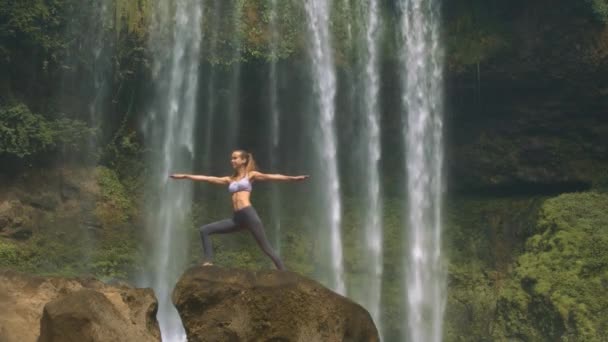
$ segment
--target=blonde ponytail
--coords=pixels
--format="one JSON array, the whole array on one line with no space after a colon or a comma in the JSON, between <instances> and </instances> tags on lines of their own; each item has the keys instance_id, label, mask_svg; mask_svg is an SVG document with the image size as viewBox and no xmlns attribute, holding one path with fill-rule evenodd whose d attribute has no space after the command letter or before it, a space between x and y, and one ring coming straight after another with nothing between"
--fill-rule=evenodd
<instances>
[{"instance_id":1,"label":"blonde ponytail","mask_svg":"<svg viewBox=\"0 0 608 342\"><path fill-rule=\"evenodd\" d=\"M248 174L253 171L257 171L257 165L254 158L252 153L247 152L243 152L246 154L247 161L248 159L246 166L246 173Z\"/></svg>"}]
</instances>

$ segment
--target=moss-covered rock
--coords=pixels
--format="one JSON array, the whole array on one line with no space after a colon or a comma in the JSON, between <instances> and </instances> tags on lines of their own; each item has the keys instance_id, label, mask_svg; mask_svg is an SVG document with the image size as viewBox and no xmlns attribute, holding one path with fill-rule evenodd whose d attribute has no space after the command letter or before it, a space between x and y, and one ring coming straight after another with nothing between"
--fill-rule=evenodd
<instances>
[{"instance_id":1,"label":"moss-covered rock","mask_svg":"<svg viewBox=\"0 0 608 342\"><path fill-rule=\"evenodd\" d=\"M128 195L124 186L120 181L115 171L105 167L97 167L94 174L97 180L97 184L99 188L99 197L96 203L95 213L103 226L111 227L126 223L134 214L134 210L133 199Z\"/></svg>"},{"instance_id":2,"label":"moss-covered rock","mask_svg":"<svg viewBox=\"0 0 608 342\"><path fill-rule=\"evenodd\" d=\"M496 329L496 302L508 278L517 257L523 252L526 239L534 233L538 215L538 211L543 199L539 197L469 197L459 196L449 198L446 203L446 220L443 238L449 264L448 271L448 292L444 328L444 340L449 341L487 341L494 340L493 333Z\"/></svg>"},{"instance_id":3,"label":"moss-covered rock","mask_svg":"<svg viewBox=\"0 0 608 342\"><path fill-rule=\"evenodd\" d=\"M521 255L504 291L500 296L497 307L501 331L504 337L519 337L525 340L548 341L573 341L577 340L594 341L603 341L608 339L608 322L605 317L608 312L608 298L605 294L608 287L608 201L607 194L591 193L566 194L547 200L541 210L536 232L526 243L526 252Z\"/></svg>"},{"instance_id":4,"label":"moss-covered rock","mask_svg":"<svg viewBox=\"0 0 608 342\"><path fill-rule=\"evenodd\" d=\"M68 168L49 170L45 172L32 172L12 181L11 185L1 184L0 189L0 198L8 199L0 203L0 219L7 224L0 229L1 253L4 257L1 265L17 270L41 274L79 275L85 273L93 274L103 279L127 279L137 261L138 256L135 236L138 220L132 198L118 178L114 170L100 167L96 169L90 168ZM52 208L47 205L45 201L52 201ZM66 192L65 187L72 189Z\"/></svg>"}]
</instances>

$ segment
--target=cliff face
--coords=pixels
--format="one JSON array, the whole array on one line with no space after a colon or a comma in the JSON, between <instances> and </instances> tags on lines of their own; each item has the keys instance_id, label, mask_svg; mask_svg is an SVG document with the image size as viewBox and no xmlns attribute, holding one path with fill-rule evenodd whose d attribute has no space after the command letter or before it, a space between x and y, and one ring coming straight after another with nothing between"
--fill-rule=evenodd
<instances>
[{"instance_id":1,"label":"cliff face","mask_svg":"<svg viewBox=\"0 0 608 342\"><path fill-rule=\"evenodd\" d=\"M64 167L59 169L33 169L16 176L0 177L0 267L8 267L24 272L76 276L84 273L92 274L101 279L126 279L132 270L135 258L135 244L134 233L140 226L132 199L114 172L107 168L75 167Z\"/></svg>"},{"instance_id":2,"label":"cliff face","mask_svg":"<svg viewBox=\"0 0 608 342\"><path fill-rule=\"evenodd\" d=\"M179 280L173 294L173 301L183 321L189 341L253 341L379 341L377 330L368 312L361 306L329 290L316 282L292 272L269 271L255 272L210 266L190 268Z\"/></svg>"},{"instance_id":3,"label":"cliff face","mask_svg":"<svg viewBox=\"0 0 608 342\"><path fill-rule=\"evenodd\" d=\"M596 188L606 182L605 170L608 165L608 121L606 115L608 104L605 100L608 82L608 26L590 15L585 7L580 4L556 3L540 0L523 4L492 3L480 10L470 7L451 14L446 27L446 57L448 68L446 84L449 144L448 162L452 184L462 190L480 190L500 193L507 190L531 193L558 192Z\"/></svg>"}]
</instances>

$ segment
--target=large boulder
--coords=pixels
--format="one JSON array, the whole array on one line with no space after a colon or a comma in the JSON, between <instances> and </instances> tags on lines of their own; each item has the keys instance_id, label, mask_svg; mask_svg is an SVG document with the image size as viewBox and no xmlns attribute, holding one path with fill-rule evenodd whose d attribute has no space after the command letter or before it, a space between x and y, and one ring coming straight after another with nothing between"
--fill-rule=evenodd
<instances>
[{"instance_id":1,"label":"large boulder","mask_svg":"<svg viewBox=\"0 0 608 342\"><path fill-rule=\"evenodd\" d=\"M255 272L210 266L204 267L192 267L182 275L173 292L173 301L182 319L189 341L359 341L379 341L378 333L369 313L361 306L350 300L333 292L316 282L292 272L276 271Z\"/></svg>"},{"instance_id":2,"label":"large boulder","mask_svg":"<svg viewBox=\"0 0 608 342\"><path fill-rule=\"evenodd\" d=\"M160 331L156 320L157 302L152 290L132 288L126 285L108 285L94 279L72 279L57 277L47 277L31 276L0 269L0 335L0 341L7 342L96 341L160 341Z\"/></svg>"}]
</instances>

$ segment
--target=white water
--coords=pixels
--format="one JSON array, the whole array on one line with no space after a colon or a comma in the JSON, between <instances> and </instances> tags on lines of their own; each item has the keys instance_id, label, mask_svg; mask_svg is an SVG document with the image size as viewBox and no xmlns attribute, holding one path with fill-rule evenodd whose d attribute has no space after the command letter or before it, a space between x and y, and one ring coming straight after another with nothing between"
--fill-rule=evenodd
<instances>
[{"instance_id":1,"label":"white water","mask_svg":"<svg viewBox=\"0 0 608 342\"><path fill-rule=\"evenodd\" d=\"M159 322L163 341L185 341L185 333L180 319L171 302L171 293L177 279L186 266L188 247L187 215L191 207L192 183L185 181L169 180L168 175L175 172L191 172L194 153L194 128L196 109L196 97L198 85L198 67L200 52L202 9L200 0L176 0L173 8L165 1L159 0L155 6L154 19L151 29L151 47L154 52L155 83L158 91L156 101L146 123L146 139L153 145L160 149L161 153L151 161L155 177L149 189L153 196L158 196L152 208L147 209L150 214L147 223L153 247L150 251L151 271L143 281L143 286L150 286L154 289L159 305L157 317Z\"/></svg>"},{"instance_id":2,"label":"white water","mask_svg":"<svg viewBox=\"0 0 608 342\"><path fill-rule=\"evenodd\" d=\"M383 258L382 207L380 195L380 186L379 163L381 155L381 147L378 100L380 87L379 80L378 52L379 32L379 23L378 4L377 0L369 0L365 29L365 38L363 90L364 113L365 119L365 138L367 142L367 151L365 151L366 197L366 207L364 224L365 234L368 281L368 289L367 296L363 301L364 305L369 311L380 333L381 330L380 306L383 266Z\"/></svg>"},{"instance_id":3,"label":"white water","mask_svg":"<svg viewBox=\"0 0 608 342\"><path fill-rule=\"evenodd\" d=\"M407 161L409 247L407 246L409 264L406 271L408 322L408 330L404 339L408 341L438 342L442 340L442 322L446 298L445 271L442 261L441 246L441 213L443 153L442 89L443 75L442 64L443 60L440 45L438 0L401 0L402 18L401 27L404 43L401 50L402 75L405 75L402 99L407 113L404 130Z\"/></svg>"},{"instance_id":4,"label":"white water","mask_svg":"<svg viewBox=\"0 0 608 342\"><path fill-rule=\"evenodd\" d=\"M271 50L272 60L270 61L269 86L269 91L270 111L271 119L269 152L270 158L270 167L273 172L278 168L278 159L280 135L280 127L279 123L280 117L280 113L278 99L277 66L278 55L277 46L280 38L277 29L277 0L271 0L270 28L271 30ZM274 244L277 254L281 255L281 231L280 200L280 195L276 184L272 184L271 203L271 220L274 232Z\"/></svg>"},{"instance_id":5,"label":"white water","mask_svg":"<svg viewBox=\"0 0 608 342\"><path fill-rule=\"evenodd\" d=\"M305 0L305 6L310 37L310 52L312 59L312 67L314 87L314 92L318 100L319 116L317 120L321 138L317 142L317 147L324 170L319 176L322 180L326 194L324 218L327 222L330 242L329 260L322 261L330 266L329 282L328 286L340 294L345 294L345 285L343 271L343 257L341 233L341 209L340 186L337 161L337 152L335 128L335 112L336 78L329 33L329 17L330 1L324 0Z\"/></svg>"}]
</instances>

